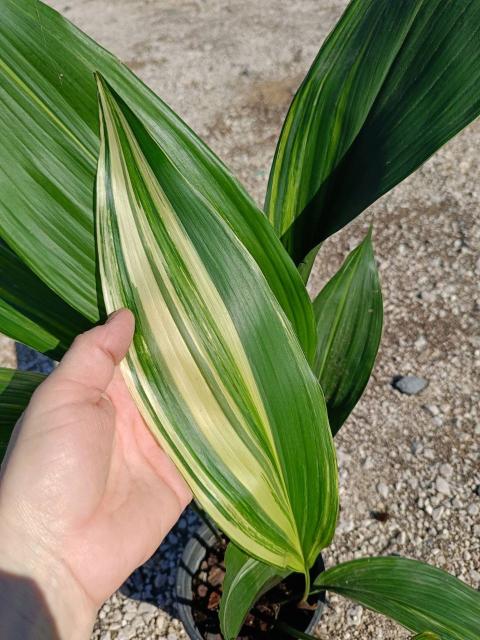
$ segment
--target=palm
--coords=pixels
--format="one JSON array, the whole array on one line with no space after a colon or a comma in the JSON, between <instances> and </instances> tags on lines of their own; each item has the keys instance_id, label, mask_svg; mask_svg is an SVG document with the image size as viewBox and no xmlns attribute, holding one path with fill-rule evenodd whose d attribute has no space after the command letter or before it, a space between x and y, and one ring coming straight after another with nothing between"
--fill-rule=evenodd
<instances>
[{"instance_id":1,"label":"palm","mask_svg":"<svg viewBox=\"0 0 480 640\"><path fill-rule=\"evenodd\" d=\"M191 497L188 489L175 467L148 431L130 396L118 366L129 344L133 330L133 318L123 311L122 316L112 325L96 328L78 340L57 369L37 390L17 430L16 439L2 483L2 494L13 504L18 502L18 496L23 496L23 503L14 517L20 523L28 514L28 527L41 528L46 547L54 550L91 600L98 606L126 579L131 572L151 555L177 519Z\"/></svg>"},{"instance_id":2,"label":"palm","mask_svg":"<svg viewBox=\"0 0 480 640\"><path fill-rule=\"evenodd\" d=\"M95 437L90 446L75 446L77 452L89 452L88 459L78 460L80 468L87 468L98 478L84 495L84 503L76 515L67 557L74 573L82 584L91 585L89 595L98 603L102 602L116 586L120 585L128 574L152 555L160 542L176 521L189 499L189 493L175 467L148 431L129 394L118 370L106 393L108 400L103 400L92 410L91 406L85 405L85 421L94 419L101 433L101 438ZM78 436L85 441L89 434L85 430Z\"/></svg>"}]
</instances>

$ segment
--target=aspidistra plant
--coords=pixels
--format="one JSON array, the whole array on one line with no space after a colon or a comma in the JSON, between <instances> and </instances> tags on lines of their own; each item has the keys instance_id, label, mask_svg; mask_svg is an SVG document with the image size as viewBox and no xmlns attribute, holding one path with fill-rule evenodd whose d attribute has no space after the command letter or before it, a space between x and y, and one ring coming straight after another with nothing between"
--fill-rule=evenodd
<instances>
[{"instance_id":1,"label":"aspidistra plant","mask_svg":"<svg viewBox=\"0 0 480 640\"><path fill-rule=\"evenodd\" d=\"M271 172L264 215L233 176L195 134L121 63L48 7L34 0L0 0L0 169L0 331L59 359L75 335L122 305L134 310L137 324L133 345L123 365L124 376L147 424L177 464L201 505L230 539L220 618L225 639L235 639L246 615L259 596L292 571L305 574L305 596L327 588L393 618L423 639L471 640L478 638L479 594L452 576L416 561L399 558L370 558L332 567L309 583L309 569L334 534L338 505L336 464L332 438L359 400L373 367L382 331L382 299L370 231L312 303L304 286L320 243L419 166L434 151L480 113L480 3L461 0L353 0L320 51L292 103L281 134ZM1 427L7 435L42 377L2 370L0 376Z\"/></svg>"}]
</instances>

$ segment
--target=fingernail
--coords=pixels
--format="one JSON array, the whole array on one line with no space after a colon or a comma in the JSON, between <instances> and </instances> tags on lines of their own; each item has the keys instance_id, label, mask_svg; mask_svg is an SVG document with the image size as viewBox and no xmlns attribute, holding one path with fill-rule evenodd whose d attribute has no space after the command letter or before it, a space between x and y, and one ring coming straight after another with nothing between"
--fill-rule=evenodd
<instances>
[{"instance_id":1,"label":"fingernail","mask_svg":"<svg viewBox=\"0 0 480 640\"><path fill-rule=\"evenodd\" d=\"M113 319L123 311L123 309L119 309L111 313L108 317L105 323L106 324L110 323Z\"/></svg>"}]
</instances>

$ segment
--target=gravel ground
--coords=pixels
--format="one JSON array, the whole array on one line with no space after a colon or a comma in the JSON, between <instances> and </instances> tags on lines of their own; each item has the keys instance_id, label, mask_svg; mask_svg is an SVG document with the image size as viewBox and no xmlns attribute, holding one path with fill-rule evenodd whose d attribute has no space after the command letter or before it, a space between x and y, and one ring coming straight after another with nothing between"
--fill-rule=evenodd
<instances>
[{"instance_id":1,"label":"gravel ground","mask_svg":"<svg viewBox=\"0 0 480 640\"><path fill-rule=\"evenodd\" d=\"M341 517L334 543L326 555L327 564L367 555L399 553L432 563L457 575L475 588L480 588L480 437L478 380L480 360L479 308L480 228L475 216L480 202L478 186L480 123L475 123L437 154L413 176L369 209L362 217L327 242L318 257L310 287L313 295L338 268L345 256L363 237L371 220L385 299L385 331L375 371L363 399L338 436L341 488ZM294 91L322 41L346 4L345 0L248 0L236 1L216 0L86 0L68 6L64 0L52 0L51 4L118 55L200 133L261 203L279 128ZM159 639L186 638L175 618L172 598L175 568L183 544L196 523L195 516L188 511L157 553L101 610L93 636L96 640ZM319 638L404 640L409 635L400 627L334 596L317 632ZM416 375L429 383L419 395L404 395L391 385L396 376ZM14 353L7 342L7 360Z\"/></svg>"}]
</instances>

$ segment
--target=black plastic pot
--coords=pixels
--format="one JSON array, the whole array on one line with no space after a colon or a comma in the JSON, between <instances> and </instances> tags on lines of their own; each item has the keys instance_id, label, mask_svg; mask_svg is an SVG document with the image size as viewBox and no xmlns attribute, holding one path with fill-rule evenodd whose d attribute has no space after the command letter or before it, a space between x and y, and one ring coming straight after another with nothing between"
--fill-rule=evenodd
<instances>
[{"instance_id":1,"label":"black plastic pot","mask_svg":"<svg viewBox=\"0 0 480 640\"><path fill-rule=\"evenodd\" d=\"M176 589L177 609L178 617L182 622L189 637L193 640L205 640L196 625L192 609L193 595L193 588L192 584L193 578L198 571L202 562L206 557L208 549L215 545L216 537L214 533L207 525L203 524L199 528L195 536L190 539L184 550L177 574ZM312 613L311 619L307 627L299 630L305 633L312 633L316 627L324 610L325 602L325 594L319 594L317 607ZM311 571L312 578L318 576L324 569L323 559L320 555ZM275 630L275 640L282 640L287 637ZM288 619L283 618L284 622L293 626Z\"/></svg>"}]
</instances>

